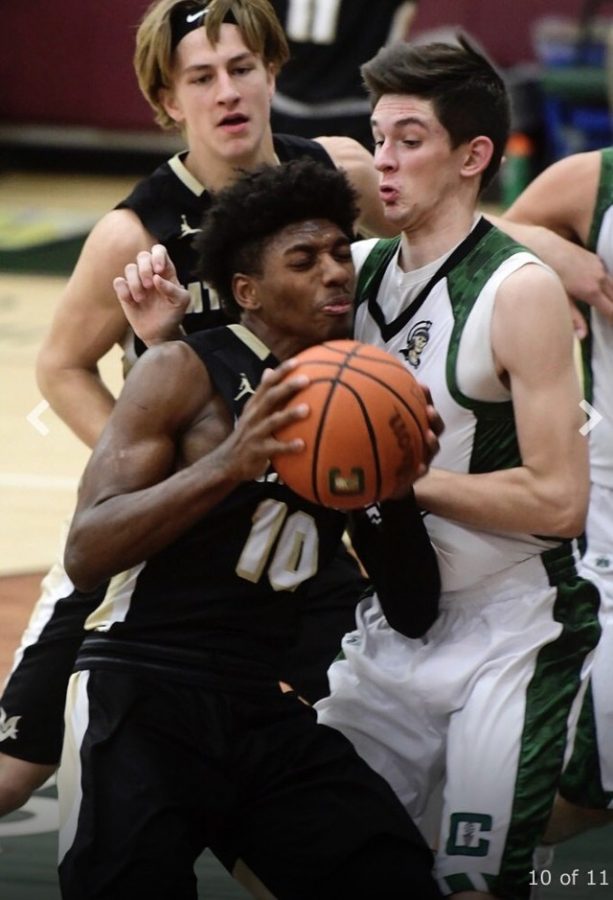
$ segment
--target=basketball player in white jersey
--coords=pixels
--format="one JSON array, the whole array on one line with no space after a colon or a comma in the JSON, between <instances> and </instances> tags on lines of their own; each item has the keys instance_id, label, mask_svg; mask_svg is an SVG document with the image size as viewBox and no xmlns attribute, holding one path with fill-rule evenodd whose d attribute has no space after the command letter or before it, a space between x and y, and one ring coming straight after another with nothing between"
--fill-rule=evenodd
<instances>
[{"instance_id":1,"label":"basketball player in white jersey","mask_svg":"<svg viewBox=\"0 0 613 900\"><path fill-rule=\"evenodd\" d=\"M602 633L597 649L571 758L562 779L560 790L545 837L548 842L555 843L587 828L613 821L613 609L613 390L613 311L607 308L582 305L582 309L588 321L588 334L582 345L585 368L585 389L587 398L596 411L589 437L591 472L591 490L586 532L587 548L582 560L582 569L588 577L598 579L601 590L600 618ZM543 225L597 253L609 272L613 271L613 147L602 150L576 154L553 164L534 180L504 215L515 222Z\"/></svg>"},{"instance_id":2,"label":"basketball player in white jersey","mask_svg":"<svg viewBox=\"0 0 613 900\"><path fill-rule=\"evenodd\" d=\"M423 822L433 790L444 779L436 871L442 891L457 898L528 898L532 852L547 823L563 762L568 720L586 663L598 637L598 590L577 575L578 553L573 539L583 531L589 489L587 441L581 433L580 387L573 363L573 332L564 289L553 271L475 213L479 195L498 169L509 130L508 101L502 79L482 56L463 43L383 48L362 70L373 104L372 122L381 198L389 221L402 230L400 239L359 243L353 253L359 267L355 336L396 353L429 389L445 423L437 465L415 488L438 558L443 588L440 617L423 639L411 640L391 631L375 601L358 606L358 628L343 640L344 657L330 667L331 696L316 704L321 722L343 730L368 762L386 777L417 822Z\"/></svg>"}]
</instances>

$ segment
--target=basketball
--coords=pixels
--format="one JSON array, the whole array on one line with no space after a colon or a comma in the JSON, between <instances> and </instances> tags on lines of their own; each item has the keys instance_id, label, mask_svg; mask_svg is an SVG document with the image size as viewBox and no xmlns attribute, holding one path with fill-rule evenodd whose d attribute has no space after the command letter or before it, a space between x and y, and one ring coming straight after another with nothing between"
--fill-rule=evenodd
<instances>
[{"instance_id":1,"label":"basketball","mask_svg":"<svg viewBox=\"0 0 613 900\"><path fill-rule=\"evenodd\" d=\"M284 441L302 437L306 448L298 454L276 455L271 462L285 484L302 497L324 506L339 509L356 509L386 499L414 479L425 456L425 436L428 426L425 397L415 379L399 360L382 349L351 340L337 340L314 346L296 356L299 364L289 377L305 373L311 383L292 398L291 404L306 403L311 408L308 416L278 430L274 436Z\"/></svg>"}]
</instances>

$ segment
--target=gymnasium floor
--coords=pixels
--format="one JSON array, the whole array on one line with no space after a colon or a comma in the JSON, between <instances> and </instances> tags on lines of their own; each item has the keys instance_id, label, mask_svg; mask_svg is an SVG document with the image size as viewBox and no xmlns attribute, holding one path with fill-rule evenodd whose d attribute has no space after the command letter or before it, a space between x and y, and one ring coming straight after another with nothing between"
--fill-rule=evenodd
<instances>
[{"instance_id":1,"label":"gymnasium floor","mask_svg":"<svg viewBox=\"0 0 613 900\"><path fill-rule=\"evenodd\" d=\"M94 221L126 194L138 176L22 171L11 166L0 172L0 355L2 378L0 413L0 507L3 511L0 527L0 680L8 672L12 653L37 595L40 578L55 558L61 521L69 514L74 503L77 480L87 458L87 451L43 402L34 379L34 361L71 262L85 233ZM0 821L0 900L59 900L55 871L57 807L53 783L48 784L19 812ZM559 848L551 872L551 882L538 896L550 900L605 900L613 897L613 828L606 828ZM198 863L199 897L215 900L238 900L247 896L207 852ZM104 379L117 391L120 386L119 352L112 351L101 365Z\"/></svg>"}]
</instances>

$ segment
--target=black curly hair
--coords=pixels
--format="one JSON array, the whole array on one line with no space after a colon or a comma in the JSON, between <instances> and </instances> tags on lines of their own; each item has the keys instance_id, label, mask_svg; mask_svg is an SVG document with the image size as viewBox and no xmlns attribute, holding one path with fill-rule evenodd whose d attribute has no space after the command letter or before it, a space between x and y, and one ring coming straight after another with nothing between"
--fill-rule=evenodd
<instances>
[{"instance_id":1,"label":"black curly hair","mask_svg":"<svg viewBox=\"0 0 613 900\"><path fill-rule=\"evenodd\" d=\"M359 213L356 194L343 172L307 158L275 166L266 165L244 175L216 195L212 205L204 214L201 232L193 242L198 258L195 274L218 292L225 313L233 319L239 319L241 309L233 296L232 281L235 274L259 275L267 244L273 236L290 224L311 219L326 219L337 225L351 240L354 236L353 227Z\"/></svg>"}]
</instances>

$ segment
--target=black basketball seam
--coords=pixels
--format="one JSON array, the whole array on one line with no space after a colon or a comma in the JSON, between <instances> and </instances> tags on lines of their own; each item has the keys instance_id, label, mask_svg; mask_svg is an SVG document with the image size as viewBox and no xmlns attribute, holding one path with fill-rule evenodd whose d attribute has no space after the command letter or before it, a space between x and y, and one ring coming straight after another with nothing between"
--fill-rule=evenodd
<instances>
[{"instance_id":1,"label":"black basketball seam","mask_svg":"<svg viewBox=\"0 0 613 900\"><path fill-rule=\"evenodd\" d=\"M338 382L338 374L332 378L321 378L315 379L310 383L324 382L328 382L330 386L324 403L322 407L318 426L315 434L313 448L311 476L311 486L313 494L319 503L321 503L320 493L318 489L316 473L322 432L324 427L332 397L336 389Z\"/></svg>"},{"instance_id":2,"label":"black basketball seam","mask_svg":"<svg viewBox=\"0 0 613 900\"><path fill-rule=\"evenodd\" d=\"M318 503L322 503L317 481L317 472L322 435L329 414L332 401L338 386L342 386L354 395L366 426L374 459L376 490L375 500L380 498L382 489L382 478L380 454L376 433L371 422L366 406L355 387L341 380L344 370L369 378L375 383L385 388L411 417L422 439L422 448L426 449L426 433L413 409L400 393L384 379L359 367L359 360L366 362L376 362L397 370L400 364L392 357L388 360L381 356L377 348L354 341L354 346L348 349L333 346L330 342L320 345L339 359L312 359L302 361L304 368L315 365L336 367L335 375L320 375L312 379L310 384L327 383L329 388L321 408L319 421L313 441L313 449L311 473L311 490ZM369 348L373 350L372 354L368 353Z\"/></svg>"},{"instance_id":3,"label":"black basketball seam","mask_svg":"<svg viewBox=\"0 0 613 900\"><path fill-rule=\"evenodd\" d=\"M398 400L413 419L418 428L420 434L425 446L426 435L419 419L412 408L398 392L394 387L384 380L372 373L350 367L350 371L355 372L373 381L378 384L383 386Z\"/></svg>"},{"instance_id":4,"label":"black basketball seam","mask_svg":"<svg viewBox=\"0 0 613 900\"><path fill-rule=\"evenodd\" d=\"M377 362L396 370L401 364L393 358L388 360L381 356L379 352L380 348L375 347L356 341L353 348L348 352L334 347L329 343L321 345L329 350L344 356L344 361L340 365L339 377L345 369L367 377L379 384L385 386L399 401L410 415L416 424L421 437L424 448L426 444L426 434L413 410L393 388L386 382L369 372L350 364L353 357L360 359ZM370 348L374 351L372 355L367 352Z\"/></svg>"},{"instance_id":5,"label":"black basketball seam","mask_svg":"<svg viewBox=\"0 0 613 900\"><path fill-rule=\"evenodd\" d=\"M334 391L338 385L344 388L352 393L355 397L361 410L363 417L369 436L374 458L376 476L375 480L376 484L376 493L375 500L380 498L382 487L382 481L380 455L375 431L370 420L366 407L355 388L351 385L344 382L339 379L335 379L334 386ZM320 429L318 429L317 452L317 456L319 451L319 439ZM332 395L333 391L329 393Z\"/></svg>"}]
</instances>

